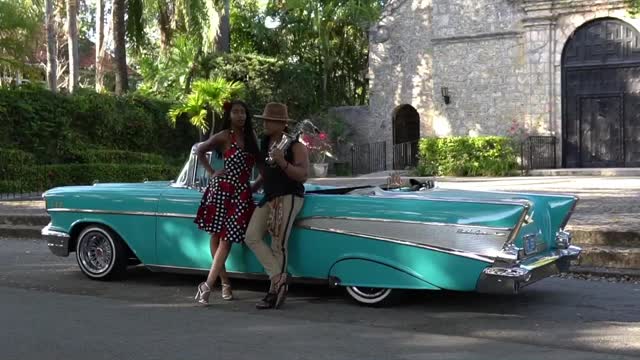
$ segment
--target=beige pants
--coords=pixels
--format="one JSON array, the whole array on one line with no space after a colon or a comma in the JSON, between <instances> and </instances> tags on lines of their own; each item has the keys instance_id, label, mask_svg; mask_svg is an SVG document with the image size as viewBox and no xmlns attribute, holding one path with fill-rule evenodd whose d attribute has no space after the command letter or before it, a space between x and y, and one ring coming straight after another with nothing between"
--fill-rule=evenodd
<instances>
[{"instance_id":1,"label":"beige pants","mask_svg":"<svg viewBox=\"0 0 640 360\"><path fill-rule=\"evenodd\" d=\"M290 232L296 217L302 207L304 202L304 198L292 195L286 195L274 199L260 208L256 208L248 225L245 243L254 253L265 269L270 278L287 271L288 257L287 249ZM272 240L270 248L265 242L264 238L268 231L272 236Z\"/></svg>"}]
</instances>

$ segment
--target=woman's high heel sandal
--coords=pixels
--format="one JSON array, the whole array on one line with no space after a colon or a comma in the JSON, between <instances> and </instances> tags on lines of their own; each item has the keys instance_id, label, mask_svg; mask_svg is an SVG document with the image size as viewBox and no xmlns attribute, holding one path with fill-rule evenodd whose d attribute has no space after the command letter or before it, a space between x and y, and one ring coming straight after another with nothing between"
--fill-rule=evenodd
<instances>
[{"instance_id":1,"label":"woman's high heel sandal","mask_svg":"<svg viewBox=\"0 0 640 360\"><path fill-rule=\"evenodd\" d=\"M233 295L230 284L222 284L222 289L221 294L223 299L226 300L231 300L233 299Z\"/></svg>"},{"instance_id":2,"label":"woman's high heel sandal","mask_svg":"<svg viewBox=\"0 0 640 360\"><path fill-rule=\"evenodd\" d=\"M208 301L211 291L210 287L208 286L206 282L203 282L198 285L198 289L196 294L195 296L195 300L200 304L204 305L208 305Z\"/></svg>"}]
</instances>

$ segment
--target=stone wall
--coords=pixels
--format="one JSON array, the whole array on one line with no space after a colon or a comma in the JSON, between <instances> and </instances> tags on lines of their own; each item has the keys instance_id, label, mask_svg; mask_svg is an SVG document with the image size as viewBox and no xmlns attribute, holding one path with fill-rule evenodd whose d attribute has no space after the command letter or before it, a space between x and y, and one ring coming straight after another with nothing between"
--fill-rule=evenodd
<instances>
[{"instance_id":1,"label":"stone wall","mask_svg":"<svg viewBox=\"0 0 640 360\"><path fill-rule=\"evenodd\" d=\"M393 127L392 120L394 111L399 105L410 104L417 110L423 120L429 119L433 109L432 73L431 23L432 5L431 0L399 0L390 12L384 15L382 21L371 29L370 64L370 104L371 120L369 124L369 142L387 141L387 160L388 168L392 167L392 137ZM430 129L428 122L422 122L421 135L426 135Z\"/></svg>"},{"instance_id":2,"label":"stone wall","mask_svg":"<svg viewBox=\"0 0 640 360\"><path fill-rule=\"evenodd\" d=\"M394 10L372 29L370 52L370 79L371 83L370 112L366 133L370 142L388 140L388 165L392 160L392 121L394 109L403 104L409 104L415 107L421 118L421 136L474 135L506 135L514 122L528 134L555 135L561 145L562 133L562 53L567 40L576 29L591 20L606 17L615 17L640 28L640 19L630 19L625 9L625 0L396 0ZM441 92L442 87L448 87L451 104L445 104ZM561 146L557 152L558 160L563 155Z\"/></svg>"},{"instance_id":3,"label":"stone wall","mask_svg":"<svg viewBox=\"0 0 640 360\"><path fill-rule=\"evenodd\" d=\"M514 6L514 0L433 0L433 26L434 38L447 38L483 34L490 34L516 30L519 28L518 23L524 14L518 6Z\"/></svg>"}]
</instances>

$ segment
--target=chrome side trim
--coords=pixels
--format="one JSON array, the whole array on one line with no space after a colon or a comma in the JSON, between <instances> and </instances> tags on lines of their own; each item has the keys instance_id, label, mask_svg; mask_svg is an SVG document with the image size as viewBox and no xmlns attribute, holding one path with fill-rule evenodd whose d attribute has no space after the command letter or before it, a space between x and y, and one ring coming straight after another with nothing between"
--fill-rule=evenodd
<instances>
[{"instance_id":1,"label":"chrome side trim","mask_svg":"<svg viewBox=\"0 0 640 360\"><path fill-rule=\"evenodd\" d=\"M315 227L310 225L300 224L299 227L305 229L324 232L365 238L378 241L382 241L425 249L449 254L468 258L492 264L494 262L493 258L463 251L453 249L418 243L416 242L372 235L363 233L337 229Z\"/></svg>"},{"instance_id":2,"label":"chrome side trim","mask_svg":"<svg viewBox=\"0 0 640 360\"><path fill-rule=\"evenodd\" d=\"M104 210L88 209L61 208L60 208L53 208L46 210L49 212L70 212L85 213L100 214L123 215L148 216L155 216L158 214L155 212L129 211Z\"/></svg>"},{"instance_id":3,"label":"chrome side trim","mask_svg":"<svg viewBox=\"0 0 640 360\"><path fill-rule=\"evenodd\" d=\"M529 211L531 207L531 203L528 201L524 205L524 209L520 216L519 220L511 233L508 240L507 239L507 243L513 243L515 240L527 217Z\"/></svg>"},{"instance_id":4,"label":"chrome side trim","mask_svg":"<svg viewBox=\"0 0 640 360\"><path fill-rule=\"evenodd\" d=\"M156 213L156 216L161 217L169 217L180 218L195 219L197 215L193 214L189 214L175 213Z\"/></svg>"},{"instance_id":5,"label":"chrome side trim","mask_svg":"<svg viewBox=\"0 0 640 360\"><path fill-rule=\"evenodd\" d=\"M479 225L471 225L448 223L434 222L403 220L387 219L381 218L361 217L339 216L307 216L309 217L298 218L295 222L300 222L319 219L339 220L362 221L409 224L420 225L445 226L480 229L492 232L508 232L512 230L511 228L492 227ZM501 237L504 234L500 234Z\"/></svg>"},{"instance_id":6,"label":"chrome side trim","mask_svg":"<svg viewBox=\"0 0 640 360\"><path fill-rule=\"evenodd\" d=\"M85 213L98 214L121 215L142 216L146 216L169 217L180 218L195 219L196 215L194 214L173 213L155 212L129 211L102 210L88 209L59 208L52 208L47 210L49 212L64 212Z\"/></svg>"},{"instance_id":7,"label":"chrome side trim","mask_svg":"<svg viewBox=\"0 0 640 360\"><path fill-rule=\"evenodd\" d=\"M392 192L386 192L382 195L356 195L359 196L363 196L373 198L393 198L410 199L434 201L449 202L456 202L471 203L482 204L505 205L518 205L523 206L529 203L529 201L525 199L486 200L469 198L455 198L455 199L435 197L431 195L421 195L408 193L399 193L395 194ZM317 196L327 196L325 195L314 195Z\"/></svg>"}]
</instances>

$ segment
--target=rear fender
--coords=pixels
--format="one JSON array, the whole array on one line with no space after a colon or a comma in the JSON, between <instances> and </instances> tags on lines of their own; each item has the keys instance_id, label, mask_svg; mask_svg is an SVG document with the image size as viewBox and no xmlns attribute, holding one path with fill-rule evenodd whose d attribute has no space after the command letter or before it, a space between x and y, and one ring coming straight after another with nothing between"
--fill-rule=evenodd
<instances>
[{"instance_id":1,"label":"rear fender","mask_svg":"<svg viewBox=\"0 0 640 360\"><path fill-rule=\"evenodd\" d=\"M381 260L363 257L349 257L336 261L330 269L329 274L330 278L334 278L339 286L352 286L382 288L415 289L420 289L439 290L439 288L419 278L405 270L387 263Z\"/></svg>"}]
</instances>

